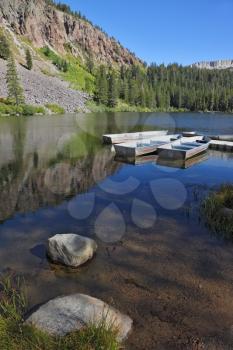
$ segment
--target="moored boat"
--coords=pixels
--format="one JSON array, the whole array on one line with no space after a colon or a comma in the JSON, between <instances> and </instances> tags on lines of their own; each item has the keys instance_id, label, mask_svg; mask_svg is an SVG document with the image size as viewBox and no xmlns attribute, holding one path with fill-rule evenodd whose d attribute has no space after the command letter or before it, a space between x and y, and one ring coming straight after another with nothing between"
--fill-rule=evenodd
<instances>
[{"instance_id":1,"label":"moored boat","mask_svg":"<svg viewBox=\"0 0 233 350\"><path fill-rule=\"evenodd\" d=\"M161 146L159 146L157 151L159 155L160 158L167 159L173 159L186 160L196 156L199 155L207 150L209 146L209 142L198 139L194 141L189 142L186 137L181 139Z\"/></svg>"},{"instance_id":2,"label":"moored boat","mask_svg":"<svg viewBox=\"0 0 233 350\"><path fill-rule=\"evenodd\" d=\"M147 131L130 133L110 134L103 135L103 143L108 144L117 144L126 142L131 141L137 140L146 139L152 138L156 136L163 136L168 134L168 130L157 130L155 131Z\"/></svg>"},{"instance_id":3,"label":"moored boat","mask_svg":"<svg viewBox=\"0 0 233 350\"><path fill-rule=\"evenodd\" d=\"M197 136L197 132L195 131L184 131L183 133L182 131L182 136L185 137L192 137Z\"/></svg>"},{"instance_id":4,"label":"moored boat","mask_svg":"<svg viewBox=\"0 0 233 350\"><path fill-rule=\"evenodd\" d=\"M163 136L159 136L152 138L148 139L144 139L136 141L122 143L118 144L114 144L114 148L117 156L121 157L132 158L148 154L155 153L159 147L166 144L171 142L174 137L176 138L177 135L165 135Z\"/></svg>"}]
</instances>

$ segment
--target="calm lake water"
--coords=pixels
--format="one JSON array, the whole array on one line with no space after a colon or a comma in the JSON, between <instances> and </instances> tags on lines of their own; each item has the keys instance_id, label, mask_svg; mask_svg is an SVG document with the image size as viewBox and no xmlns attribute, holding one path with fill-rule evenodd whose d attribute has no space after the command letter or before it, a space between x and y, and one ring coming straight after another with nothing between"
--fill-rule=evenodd
<instances>
[{"instance_id":1,"label":"calm lake water","mask_svg":"<svg viewBox=\"0 0 233 350\"><path fill-rule=\"evenodd\" d=\"M86 115L68 115L60 117L0 118L0 265L3 272L8 271L25 276L30 305L34 306L58 295L82 292L102 299L131 316L134 321L134 329L125 347L130 350L145 349L191 349L190 344L201 340L211 349L232 349L233 325L233 243L225 240L208 229L200 216L199 206L206 194L223 183L233 183L233 154L210 150L205 157L197 160L195 164L186 164L186 169L157 163L156 157L143 158L137 165L120 162L115 159L110 147L101 145L101 136L105 133L165 129L172 133L182 130L196 130L204 134L233 134L233 115L184 113L179 114L153 113L126 113L108 114L103 113ZM99 246L96 256L91 262L76 270L63 268L49 263L45 254L45 245L48 238L54 234L73 232L96 239Z\"/></svg>"}]
</instances>

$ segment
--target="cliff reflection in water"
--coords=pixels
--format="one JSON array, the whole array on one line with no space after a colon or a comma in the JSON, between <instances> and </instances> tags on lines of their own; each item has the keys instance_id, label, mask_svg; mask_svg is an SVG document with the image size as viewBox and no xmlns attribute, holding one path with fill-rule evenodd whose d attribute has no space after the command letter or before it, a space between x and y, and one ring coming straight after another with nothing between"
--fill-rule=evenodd
<instances>
[{"instance_id":1,"label":"cliff reflection in water","mask_svg":"<svg viewBox=\"0 0 233 350\"><path fill-rule=\"evenodd\" d=\"M110 148L102 148L99 138L86 133L78 127L74 129L74 123L70 123L70 127L64 129L56 120L56 123L49 119L45 120L37 118L31 119L12 119L10 122L1 120L0 139L0 149L5 150L0 153L0 220L3 221L15 214L17 212L30 212L46 206L56 205L62 202L66 198L85 192L98 181L102 180L107 176L113 174L119 166L114 160Z\"/></svg>"}]
</instances>

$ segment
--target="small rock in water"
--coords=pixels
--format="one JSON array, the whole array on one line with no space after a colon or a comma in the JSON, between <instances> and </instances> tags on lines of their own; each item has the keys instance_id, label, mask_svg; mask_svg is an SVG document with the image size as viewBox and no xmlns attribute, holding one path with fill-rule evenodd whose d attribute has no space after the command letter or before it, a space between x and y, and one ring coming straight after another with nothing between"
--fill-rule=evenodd
<instances>
[{"instance_id":1,"label":"small rock in water","mask_svg":"<svg viewBox=\"0 0 233 350\"><path fill-rule=\"evenodd\" d=\"M71 332L79 330L91 324L98 326L104 321L104 325L108 328L114 327L118 332L118 340L121 341L126 338L132 327L132 319L100 300L83 294L74 294L74 295L56 298L43 305L25 321L27 324L31 324L37 328L52 335L63 336Z\"/></svg>"},{"instance_id":2,"label":"small rock in water","mask_svg":"<svg viewBox=\"0 0 233 350\"><path fill-rule=\"evenodd\" d=\"M233 216L233 209L232 209L225 207L221 209L221 211L222 215L223 215L228 218L232 218Z\"/></svg>"},{"instance_id":3,"label":"small rock in water","mask_svg":"<svg viewBox=\"0 0 233 350\"><path fill-rule=\"evenodd\" d=\"M62 264L71 267L77 267L85 263L92 258L94 254L97 249L97 245L95 241L89 238L83 237L76 234L69 233L71 234L58 234L49 239L48 242L47 253L49 257L53 262Z\"/></svg>"}]
</instances>

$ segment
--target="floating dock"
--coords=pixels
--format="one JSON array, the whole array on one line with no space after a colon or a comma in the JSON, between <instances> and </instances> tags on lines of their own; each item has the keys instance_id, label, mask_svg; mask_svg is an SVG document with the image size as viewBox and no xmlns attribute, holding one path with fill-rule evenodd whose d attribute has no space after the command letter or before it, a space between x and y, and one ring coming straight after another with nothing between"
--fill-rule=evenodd
<instances>
[{"instance_id":1,"label":"floating dock","mask_svg":"<svg viewBox=\"0 0 233 350\"><path fill-rule=\"evenodd\" d=\"M153 153L155 153L159 147L168 143L172 142L172 140L177 139L179 135L166 135L162 136L158 136L147 139L137 140L139 141L127 142L119 144L114 144L114 148L117 156L119 157L132 158Z\"/></svg>"},{"instance_id":2,"label":"floating dock","mask_svg":"<svg viewBox=\"0 0 233 350\"><path fill-rule=\"evenodd\" d=\"M233 142L227 141L215 140L211 140L209 144L209 148L215 150L223 151L228 152L233 152Z\"/></svg>"},{"instance_id":3,"label":"floating dock","mask_svg":"<svg viewBox=\"0 0 233 350\"><path fill-rule=\"evenodd\" d=\"M109 134L103 135L103 143L108 144L118 144L131 141L145 139L149 139L158 136L163 136L168 134L168 130L159 130L155 131L147 131L131 133L113 134Z\"/></svg>"},{"instance_id":4,"label":"floating dock","mask_svg":"<svg viewBox=\"0 0 233 350\"><path fill-rule=\"evenodd\" d=\"M225 141L233 142L233 135L213 135L215 136L210 136L209 135L210 139L214 140Z\"/></svg>"},{"instance_id":5,"label":"floating dock","mask_svg":"<svg viewBox=\"0 0 233 350\"><path fill-rule=\"evenodd\" d=\"M163 131L151 131L132 133L103 135L103 141L106 143L113 143L112 148L115 152L117 158L122 160L126 159L132 163L144 163L143 159L137 162L135 160L136 158L144 156L155 155L155 154L159 155L157 164L165 165L166 161L178 160L183 162L201 155L205 153L208 149L208 148L225 152L233 152L233 141L228 141L233 139L233 135L229 135L209 136L199 135L194 131L188 132L184 132L180 134L171 135L167 135L168 131ZM179 164L173 164L176 166ZM129 140L126 142L122 141Z\"/></svg>"},{"instance_id":6,"label":"floating dock","mask_svg":"<svg viewBox=\"0 0 233 350\"><path fill-rule=\"evenodd\" d=\"M183 138L165 145L158 147L157 151L159 155L159 158L168 159L187 160L203 153L206 152L209 146L209 142L205 142L202 137L189 137L187 138L183 137Z\"/></svg>"}]
</instances>

